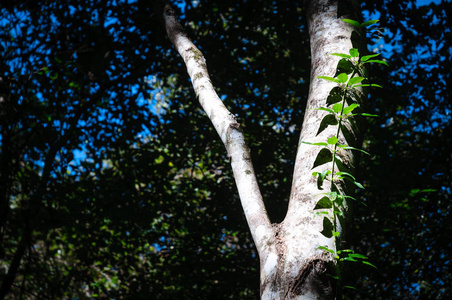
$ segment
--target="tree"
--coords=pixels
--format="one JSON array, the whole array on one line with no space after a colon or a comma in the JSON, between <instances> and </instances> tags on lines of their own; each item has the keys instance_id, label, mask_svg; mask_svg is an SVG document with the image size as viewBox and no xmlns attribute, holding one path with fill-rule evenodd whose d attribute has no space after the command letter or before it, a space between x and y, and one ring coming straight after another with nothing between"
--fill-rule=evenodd
<instances>
[{"instance_id":1,"label":"tree","mask_svg":"<svg viewBox=\"0 0 452 300\"><path fill-rule=\"evenodd\" d=\"M104 1L93 0L45 1L0 1L0 194L1 205L0 282L8 299L110 298L125 299L256 299L259 295L259 268L257 254L242 210L224 147L199 105L180 58L166 36L160 10L154 11L152 0ZM384 89L370 89L369 112L381 118L369 118L364 129L364 148L371 156L363 155L355 171L366 189L356 195L368 205L354 205L353 218L349 218L347 241L356 252L365 254L378 269L344 263L343 282L357 289L343 289L345 299L450 298L449 254L452 250L447 225L451 223L450 202L450 91L447 87L451 76L449 1L379 0L362 2L365 19L380 18L383 34L368 40L370 52L380 47L391 68L376 64L369 67L369 82L381 83ZM270 222L281 223L286 214L296 153L309 89L310 51L305 6L296 1L250 0L246 1L174 1L183 25L205 56L218 94L240 123L253 158L253 165Z\"/></svg>"},{"instance_id":2,"label":"tree","mask_svg":"<svg viewBox=\"0 0 452 300\"><path fill-rule=\"evenodd\" d=\"M333 278L338 275L335 270L338 263L336 237L340 235L347 208L343 197L338 213L333 209L332 217L315 217L315 211L324 194L321 185L310 174L314 171L320 174L328 170L325 163L331 161L333 169L338 166L333 157L332 161L322 158L325 154L318 150L300 143L296 157L292 188L286 217L280 224L272 224L267 214L257 182L248 148L239 123L224 105L216 93L209 77L205 60L200 50L188 39L171 6L166 3L164 10L166 29L172 43L184 60L197 97L220 137L231 159L231 164L241 203L259 255L260 263L261 299L292 299L332 297L336 294ZM349 123L346 130L347 136L339 131L340 121L321 126L325 121L325 112L320 110L327 98L335 93L332 83L321 81L321 75L333 76L341 69L337 67L339 60L328 56L334 53L347 53L352 47L352 25L342 22L341 18L357 17L359 12L359 3L353 3L348 7L349 3L334 1L311 1L308 10L308 23L311 40L311 84L304 122L301 131L300 141L312 144L319 144L340 132L339 139L342 144L355 146L360 143L359 130L354 120ZM353 172L355 158L350 150L341 153L343 164L341 171ZM344 194L347 189L344 182L331 180L331 190ZM332 235L326 227L330 227L335 224ZM326 157L331 158L329 150ZM362 101L361 94L358 101Z\"/></svg>"}]
</instances>

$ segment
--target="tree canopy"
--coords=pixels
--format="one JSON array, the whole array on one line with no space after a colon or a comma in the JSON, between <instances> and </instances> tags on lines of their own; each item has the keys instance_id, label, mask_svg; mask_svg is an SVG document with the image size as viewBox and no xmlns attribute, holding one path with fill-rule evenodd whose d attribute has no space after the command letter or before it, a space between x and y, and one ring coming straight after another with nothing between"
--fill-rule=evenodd
<instances>
[{"instance_id":1,"label":"tree canopy","mask_svg":"<svg viewBox=\"0 0 452 300\"><path fill-rule=\"evenodd\" d=\"M241 210L225 150L198 104L188 81L185 68L166 37L158 1L24 1L2 1L0 5L0 227L1 295L11 298L107 298L200 299L255 299L259 293L258 259ZM390 68L375 66L368 71L373 81L383 86L382 90L372 90L369 111L381 116L368 120L364 146L371 155L361 157L360 176L366 188L357 195L366 205L356 204L353 221L350 225L349 244L360 253L366 254L377 270L351 263L347 266L348 282L356 288L346 291L345 298L370 297L375 299L431 297L446 298L451 296L450 251L451 195L451 106L449 89L452 52L451 1L408 1L378 0L362 4L364 16L380 19L381 36L369 36L368 49L381 48ZM304 6L296 1L201 1L174 1L186 30L205 55L213 82L227 107L234 112L244 127L269 215L274 223L284 219L290 188L295 154L309 86L310 52Z\"/></svg>"}]
</instances>

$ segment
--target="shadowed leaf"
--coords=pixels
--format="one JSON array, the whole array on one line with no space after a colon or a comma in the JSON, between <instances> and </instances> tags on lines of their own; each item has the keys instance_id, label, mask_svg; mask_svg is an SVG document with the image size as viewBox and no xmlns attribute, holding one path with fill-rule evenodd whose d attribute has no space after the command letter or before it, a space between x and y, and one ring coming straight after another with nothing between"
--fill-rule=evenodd
<instances>
[{"instance_id":1,"label":"shadowed leaf","mask_svg":"<svg viewBox=\"0 0 452 300\"><path fill-rule=\"evenodd\" d=\"M314 168L316 167L332 161L332 158L331 153L329 149L324 148L320 150L315 160L313 167Z\"/></svg>"},{"instance_id":2,"label":"shadowed leaf","mask_svg":"<svg viewBox=\"0 0 452 300\"><path fill-rule=\"evenodd\" d=\"M333 114L327 114L322 120L320 124L319 129L316 135L320 134L322 131L326 129L329 125L333 125L333 126L338 124L338 122L336 118Z\"/></svg>"},{"instance_id":3,"label":"shadowed leaf","mask_svg":"<svg viewBox=\"0 0 452 300\"><path fill-rule=\"evenodd\" d=\"M341 101L342 99L342 89L339 87L334 87L330 92L327 99L327 103L329 104L333 104Z\"/></svg>"},{"instance_id":4,"label":"shadowed leaf","mask_svg":"<svg viewBox=\"0 0 452 300\"><path fill-rule=\"evenodd\" d=\"M314 209L314 210L321 209L327 209L332 207L332 203L330 199L327 197L322 197L317 203Z\"/></svg>"},{"instance_id":5,"label":"shadowed leaf","mask_svg":"<svg viewBox=\"0 0 452 300\"><path fill-rule=\"evenodd\" d=\"M332 233L334 229L333 225L329 218L325 217L324 216L323 223L323 229L321 232L321 234L328 238L331 238L333 235L333 233Z\"/></svg>"}]
</instances>

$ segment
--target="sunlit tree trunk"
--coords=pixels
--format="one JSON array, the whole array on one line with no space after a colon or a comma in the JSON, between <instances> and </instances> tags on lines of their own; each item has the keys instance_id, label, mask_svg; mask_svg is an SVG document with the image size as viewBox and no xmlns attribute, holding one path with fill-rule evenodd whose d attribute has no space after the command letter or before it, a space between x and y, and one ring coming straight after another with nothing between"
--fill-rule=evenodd
<instances>
[{"instance_id":1,"label":"sunlit tree trunk","mask_svg":"<svg viewBox=\"0 0 452 300\"><path fill-rule=\"evenodd\" d=\"M324 190L320 190L312 173L327 168L325 164L314 168L314 163L320 149L309 145L299 144L295 165L292 188L287 215L281 224L271 224L266 212L241 127L216 94L208 74L205 60L198 48L188 39L170 6L165 5L164 14L167 32L171 41L184 60L196 94L202 106L222 140L231 159L231 163L244 212L260 258L261 299L325 299L334 298L336 294L336 283L333 277L337 272L337 263L332 255L318 248L322 246L335 251L336 247L335 239L327 234L323 234L325 221L323 217L316 216L314 209ZM357 19L356 14L359 8L354 1L315 0L306 2L311 49L311 85L300 140L313 143L326 141L327 138L336 135L337 126L329 126L319 133L319 125L326 112L314 109L326 106L326 100L330 91L336 84L318 79L317 76L334 76L339 58L328 54L333 53L347 53L352 46L351 39L352 27L340 20L344 18ZM358 135L351 129L351 137L347 137L347 143L358 143ZM354 158L351 153L346 153L347 160L352 166ZM339 136L340 142L345 143L343 136ZM324 188L328 188L328 183L324 183ZM341 232L340 225L336 230ZM346 204L342 209L347 210Z\"/></svg>"}]
</instances>

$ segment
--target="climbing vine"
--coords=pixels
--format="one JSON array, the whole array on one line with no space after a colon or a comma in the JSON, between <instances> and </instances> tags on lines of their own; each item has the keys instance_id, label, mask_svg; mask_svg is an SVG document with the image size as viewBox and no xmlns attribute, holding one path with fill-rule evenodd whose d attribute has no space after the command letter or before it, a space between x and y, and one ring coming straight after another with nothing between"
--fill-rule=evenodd
<instances>
[{"instance_id":1,"label":"climbing vine","mask_svg":"<svg viewBox=\"0 0 452 300\"><path fill-rule=\"evenodd\" d=\"M327 105L316 109L328 113L322 120L320 129L330 125L337 125L336 135L328 137L326 141L317 143L301 142L307 144L322 147L318 157L318 165L331 162L331 167L319 172L313 172L313 176L317 178L318 189L322 189L324 180L330 181L329 189L323 193L321 198L317 203L315 210L320 210L316 215L324 215L324 228L322 232L325 236L334 238L335 250L320 245L319 249L329 252L340 262L346 261L355 262L359 261L366 265L375 266L368 261L368 257L358 253L351 249L339 249L338 245L340 220L342 219L347 199L356 200L355 198L346 194L338 183L349 182L359 188L364 189L363 185L356 181L355 177L349 172L346 159L342 151L358 151L368 155L366 151L339 142L340 135L346 136L348 130L346 125L353 127L354 117L360 116L367 117L376 117L376 115L361 112L360 103L360 93L359 88L366 87L382 87L379 85L367 82L364 65L371 63L375 63L387 65L385 61L375 58L381 54L373 54L362 56L357 48L351 48L348 53L331 53L331 55L340 57L334 77L322 76L316 77L338 84L330 92L327 98ZM359 30L376 24L379 20L373 20L362 23L348 19L342 20L358 29L353 32L352 39L360 35ZM339 279L339 272L337 272L336 279Z\"/></svg>"}]
</instances>

